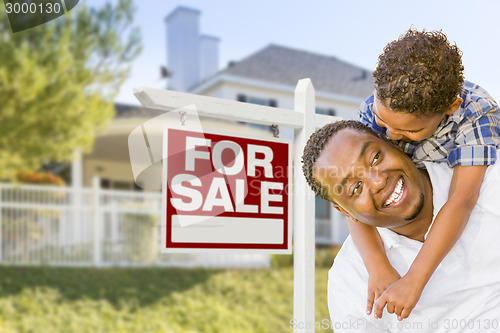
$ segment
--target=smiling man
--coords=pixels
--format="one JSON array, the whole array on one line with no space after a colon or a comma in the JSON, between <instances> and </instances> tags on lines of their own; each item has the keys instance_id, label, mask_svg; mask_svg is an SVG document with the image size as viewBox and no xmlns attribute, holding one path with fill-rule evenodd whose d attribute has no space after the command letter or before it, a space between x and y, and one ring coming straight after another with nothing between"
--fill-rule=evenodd
<instances>
[{"instance_id":1,"label":"smiling man","mask_svg":"<svg viewBox=\"0 0 500 333\"><path fill-rule=\"evenodd\" d=\"M452 169L443 164L425 163L426 169L419 169L404 153L387 141L380 138L368 128L356 121L339 121L325 126L312 135L304 150L303 161L304 173L311 188L324 199L332 202L337 209L360 224L378 227L388 259L402 277L406 273L422 246L434 218L439 210L446 201L452 175ZM495 332L500 329L500 251L490 251L500 233L500 206L496 201L500 193L500 166L494 165L488 168L478 202L471 215L470 221L460 239L439 266L423 291L420 299L409 318L401 322L392 314L399 309L388 307L382 316L383 305L376 304L375 311L380 319L366 315L366 299L368 274L358 251L351 238L347 239L337 257L329 275L329 306L334 332Z\"/></svg>"},{"instance_id":2,"label":"smiling man","mask_svg":"<svg viewBox=\"0 0 500 333\"><path fill-rule=\"evenodd\" d=\"M426 172L415 168L413 162L405 157L403 153L372 134L366 133L357 133L364 141L344 139L355 130L351 129L339 133L335 140L330 140L324 148L325 152L316 159L314 171L314 178L325 187L328 195L340 211L374 226L393 228L399 233L415 235L417 233L422 239L430 223L432 215L431 189Z\"/></svg>"}]
</instances>

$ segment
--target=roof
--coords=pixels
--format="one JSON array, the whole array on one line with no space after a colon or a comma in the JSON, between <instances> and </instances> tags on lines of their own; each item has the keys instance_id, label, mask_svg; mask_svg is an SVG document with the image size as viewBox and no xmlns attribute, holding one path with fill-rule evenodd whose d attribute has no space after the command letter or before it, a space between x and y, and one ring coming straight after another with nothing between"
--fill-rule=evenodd
<instances>
[{"instance_id":1,"label":"roof","mask_svg":"<svg viewBox=\"0 0 500 333\"><path fill-rule=\"evenodd\" d=\"M374 88L374 81L371 71L332 57L272 44L238 62L231 62L227 68L217 73L216 75L226 74L281 84L295 86L300 79L311 78L316 91L320 91L361 98L365 98Z\"/></svg>"},{"instance_id":2,"label":"roof","mask_svg":"<svg viewBox=\"0 0 500 333\"><path fill-rule=\"evenodd\" d=\"M270 45L238 62L233 62L225 69L218 72L214 76L226 74L268 82L288 85L295 87L299 79L311 78L316 91L320 91L364 99L374 90L374 81L371 71L338 59L337 58L276 45ZM164 113L166 111L145 108L139 105L138 106L116 103L116 118L151 118Z\"/></svg>"}]
</instances>

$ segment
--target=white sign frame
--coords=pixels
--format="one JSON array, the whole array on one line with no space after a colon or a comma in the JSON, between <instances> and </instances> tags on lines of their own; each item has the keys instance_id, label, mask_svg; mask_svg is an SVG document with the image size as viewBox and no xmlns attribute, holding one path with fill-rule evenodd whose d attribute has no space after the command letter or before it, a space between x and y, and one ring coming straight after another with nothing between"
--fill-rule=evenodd
<instances>
[{"instance_id":1,"label":"white sign frame","mask_svg":"<svg viewBox=\"0 0 500 333\"><path fill-rule=\"evenodd\" d=\"M247 254L256 254L260 253L273 254L292 254L293 204L293 195L289 189L292 189L293 166L293 155L292 142L288 139L272 137L254 136L226 131L203 130L193 129L188 126L171 126L165 125L163 131L163 160L168 157L168 145L166 141L168 137L168 130L172 129L199 133L235 137L243 139L255 140L267 142L276 142L286 144L288 148L287 188L289 192L287 196L288 215L287 218L289 220L282 222L287 224L286 245L286 249L239 249L229 248L166 248L167 218L166 216L167 212L166 201L167 203L166 193L168 174L168 163L163 162L162 171L162 191L161 234L161 244L160 251L163 253L224 253Z\"/></svg>"}]
</instances>

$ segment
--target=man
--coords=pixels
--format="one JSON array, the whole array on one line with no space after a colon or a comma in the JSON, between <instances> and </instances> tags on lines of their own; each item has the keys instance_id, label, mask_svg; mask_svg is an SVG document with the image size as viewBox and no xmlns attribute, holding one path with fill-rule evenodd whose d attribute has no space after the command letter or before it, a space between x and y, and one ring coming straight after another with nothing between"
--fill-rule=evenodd
<instances>
[{"instance_id":1,"label":"man","mask_svg":"<svg viewBox=\"0 0 500 333\"><path fill-rule=\"evenodd\" d=\"M359 223L378 227L388 259L402 277L406 273L421 248L434 217L446 201L453 170L443 164L425 163L427 170L417 168L409 158L397 148L374 134L370 129L355 121L342 121L327 125L312 135L307 144L303 154L304 172L310 187L324 199L331 201L336 208ZM500 232L500 205L497 200L500 193L500 164L488 167L478 202L471 215L470 221L460 239L439 266L424 289L420 299L409 318L401 322L392 314L400 309L389 307L382 312L387 301L382 294L375 304L375 313L380 319L365 314L368 274L357 249L351 238L347 239L337 257L329 275L329 305L333 329L337 332L496 332L500 330L500 251L495 250Z\"/></svg>"}]
</instances>

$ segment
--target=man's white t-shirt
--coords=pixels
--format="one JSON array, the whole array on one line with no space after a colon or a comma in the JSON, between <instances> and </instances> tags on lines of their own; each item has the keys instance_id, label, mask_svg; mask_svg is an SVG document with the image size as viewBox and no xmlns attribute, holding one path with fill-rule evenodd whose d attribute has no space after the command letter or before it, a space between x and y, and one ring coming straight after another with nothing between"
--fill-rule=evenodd
<instances>
[{"instance_id":1,"label":"man's white t-shirt","mask_svg":"<svg viewBox=\"0 0 500 333\"><path fill-rule=\"evenodd\" d=\"M500 332L500 162L487 168L477 204L462 235L450 252L438 267L423 291L421 298L408 319L399 322L394 314L390 314L384 309L383 319L375 319L373 315L366 315L367 284L368 275L359 253L350 236L344 243L329 272L328 299L332 327L336 333L349 332ZM423 243L399 235L387 229L379 228L389 260L402 276L407 272ZM434 217L446 202L453 170L444 164L425 163L433 188Z\"/></svg>"}]
</instances>

